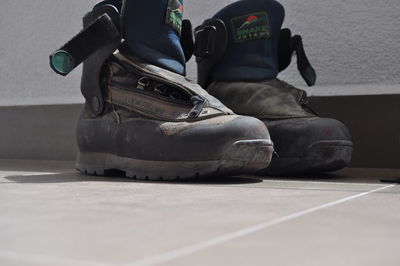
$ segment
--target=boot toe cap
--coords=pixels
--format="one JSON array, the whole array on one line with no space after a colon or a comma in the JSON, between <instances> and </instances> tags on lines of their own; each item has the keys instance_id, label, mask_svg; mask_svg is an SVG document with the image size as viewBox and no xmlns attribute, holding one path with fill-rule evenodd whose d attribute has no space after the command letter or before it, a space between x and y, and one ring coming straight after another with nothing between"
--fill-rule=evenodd
<instances>
[{"instance_id":1,"label":"boot toe cap","mask_svg":"<svg viewBox=\"0 0 400 266\"><path fill-rule=\"evenodd\" d=\"M335 171L348 166L351 160L353 147L348 129L344 124L337 120L325 118L303 118L301 119L282 120L273 122L269 124L271 135L275 145L275 149L278 155L272 162L269 168L262 172L262 174L271 175L293 175L317 173Z\"/></svg>"},{"instance_id":2,"label":"boot toe cap","mask_svg":"<svg viewBox=\"0 0 400 266\"><path fill-rule=\"evenodd\" d=\"M184 150L192 149L199 154L209 154L209 158L213 157L215 159L220 157L230 145L240 141L253 141L256 143L267 143L272 146L272 143L269 132L264 123L256 118L232 115L230 116L223 116L201 122L196 122L179 132L174 136L180 139L179 143L183 145L179 145L179 149Z\"/></svg>"},{"instance_id":3,"label":"boot toe cap","mask_svg":"<svg viewBox=\"0 0 400 266\"><path fill-rule=\"evenodd\" d=\"M302 155L319 143L328 143L340 145L344 144L347 145L352 145L350 133L346 126L341 122L337 120L328 118L306 118L302 119L298 119L284 120L273 123L266 123L269 127L277 151L280 156L291 157L298 157Z\"/></svg>"}]
</instances>

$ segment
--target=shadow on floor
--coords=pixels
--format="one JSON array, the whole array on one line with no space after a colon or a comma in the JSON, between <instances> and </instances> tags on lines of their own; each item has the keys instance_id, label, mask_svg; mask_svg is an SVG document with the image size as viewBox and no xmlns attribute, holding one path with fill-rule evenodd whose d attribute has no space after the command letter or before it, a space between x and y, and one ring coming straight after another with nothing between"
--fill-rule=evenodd
<instances>
[{"instance_id":1,"label":"shadow on floor","mask_svg":"<svg viewBox=\"0 0 400 266\"><path fill-rule=\"evenodd\" d=\"M400 183L400 169L382 169L370 168L372 169L364 168L347 168L333 173L314 174L294 176L283 177L285 176L277 177L266 177L265 180L276 180L283 181L281 180L296 181L304 181L323 182L358 183L390 183Z\"/></svg>"},{"instance_id":2,"label":"shadow on floor","mask_svg":"<svg viewBox=\"0 0 400 266\"><path fill-rule=\"evenodd\" d=\"M123 174L119 173L104 177L98 176L89 176L80 174L75 170L75 162L67 161L34 161L28 160L24 161L20 160L0 160L0 171L5 171L5 178L11 182L22 183L57 183L80 182L127 182L181 184L205 185L209 184L220 185L261 183L263 180L286 181L302 181L325 182L350 183L380 183L383 181L390 183L400 183L400 169L378 169L356 168L349 168L333 173L304 175L300 176L260 177L256 176L236 177L215 177L183 181L167 182L160 182L142 181L125 178ZM26 172L29 173L25 175L18 173L7 173L7 171L12 172ZM51 174L53 173L61 173L59 174Z\"/></svg>"},{"instance_id":3,"label":"shadow on floor","mask_svg":"<svg viewBox=\"0 0 400 266\"><path fill-rule=\"evenodd\" d=\"M106 176L94 176L84 175L77 172L68 172L70 173L51 174L47 174L39 175L41 174L27 175L17 175L5 176L4 178L12 182L19 183L39 184L54 183L61 183L84 182L109 182L132 183L145 183L172 184L182 184L189 185L187 184L200 185L224 185L245 184L260 183L264 181L260 178L254 177L218 177L200 178L188 180L174 181L145 181L127 178L120 175Z\"/></svg>"},{"instance_id":4,"label":"shadow on floor","mask_svg":"<svg viewBox=\"0 0 400 266\"><path fill-rule=\"evenodd\" d=\"M46 160L24 160L4 159L0 159L0 171L30 172L68 172L75 169L75 161L68 161Z\"/></svg>"},{"instance_id":5,"label":"shadow on floor","mask_svg":"<svg viewBox=\"0 0 400 266\"><path fill-rule=\"evenodd\" d=\"M14 174L6 175L4 178L12 182L19 183L59 183L82 182L123 182L150 183L181 184L207 185L208 184L218 185L241 184L247 184L263 182L262 178L256 177L220 177L200 178L191 180L162 182L150 181L144 181L126 178L122 172L112 172L107 176L96 176L84 175L75 170L75 162L67 161L42 161L20 160L0 160L0 171L21 172L34 172L31 174L22 175L18 174ZM56 174L41 174L41 172L58 173Z\"/></svg>"},{"instance_id":6,"label":"shadow on floor","mask_svg":"<svg viewBox=\"0 0 400 266\"><path fill-rule=\"evenodd\" d=\"M400 183L400 170L392 169L345 169L334 173L309 175L303 176L277 177L267 177L245 176L230 177L226 176L217 177L201 178L187 180L173 181L146 181L133 179L124 177L122 174L114 173L108 176L93 176L81 174L79 172L70 170L69 171L57 174L50 173L46 174L35 173L22 175L6 175L4 178L9 181L17 183L60 183L83 182L109 182L132 183L156 183L160 184L209 185L226 185L245 184L260 183L264 180L285 181L302 181L319 182L342 183L361 183L378 184L383 182L390 183Z\"/></svg>"}]
</instances>

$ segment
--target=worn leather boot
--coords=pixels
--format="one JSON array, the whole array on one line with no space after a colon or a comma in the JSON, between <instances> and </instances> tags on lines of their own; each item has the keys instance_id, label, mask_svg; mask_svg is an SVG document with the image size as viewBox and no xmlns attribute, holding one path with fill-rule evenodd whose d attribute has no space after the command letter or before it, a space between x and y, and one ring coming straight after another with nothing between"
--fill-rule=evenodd
<instances>
[{"instance_id":1,"label":"worn leather boot","mask_svg":"<svg viewBox=\"0 0 400 266\"><path fill-rule=\"evenodd\" d=\"M193 53L193 38L190 22L182 20L182 0L112 1L100 2L84 19L84 30L50 57L52 68L59 74L66 75L84 61L81 88L86 100L85 108L79 120L76 134L79 148L77 169L86 174L104 175L110 170L117 170L125 172L127 177L152 180L172 180L219 175L251 174L265 167L270 161L273 151L272 143L268 131L263 123L255 118L236 115L215 98L210 95L198 85L185 78L185 63Z\"/></svg>"},{"instance_id":2,"label":"worn leather boot","mask_svg":"<svg viewBox=\"0 0 400 266\"><path fill-rule=\"evenodd\" d=\"M292 37L290 29L281 29L285 15L283 6L275 0L240 0L220 10L212 19L207 20L195 30L196 42L195 54L197 58L199 84L237 114L252 116L260 119L267 125L274 143L276 154L270 167L259 173L269 175L287 175L334 171L342 168L348 165L351 159L353 145L347 128L339 121L327 118L320 118L307 104L307 97L306 92L278 79L278 74L289 66L293 53L296 53L298 68L302 76L309 86L315 85L316 75L305 54L301 37L297 35Z\"/></svg>"}]
</instances>

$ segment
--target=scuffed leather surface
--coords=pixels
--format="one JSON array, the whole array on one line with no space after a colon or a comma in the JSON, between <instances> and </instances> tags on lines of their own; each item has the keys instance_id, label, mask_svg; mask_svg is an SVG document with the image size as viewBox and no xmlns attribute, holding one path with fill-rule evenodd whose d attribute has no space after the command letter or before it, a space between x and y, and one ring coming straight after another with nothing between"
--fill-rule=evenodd
<instances>
[{"instance_id":1,"label":"scuffed leather surface","mask_svg":"<svg viewBox=\"0 0 400 266\"><path fill-rule=\"evenodd\" d=\"M259 82L227 82L221 81L213 82L208 88L208 92L223 102L226 106L230 108L237 114L253 116L262 119L281 119L290 118L311 117L315 116L308 112L301 106L300 101L305 92L277 79L271 79Z\"/></svg>"},{"instance_id":2,"label":"scuffed leather surface","mask_svg":"<svg viewBox=\"0 0 400 266\"><path fill-rule=\"evenodd\" d=\"M196 161L219 160L226 148L236 141L243 140L271 139L263 122L251 117L232 115L221 116L201 121L189 122L167 122L149 119L121 108L114 112L110 111L102 117L92 118L85 110L78 123L77 134L78 145L81 152L101 152L114 154L119 156L143 160L162 161Z\"/></svg>"},{"instance_id":3,"label":"scuffed leather surface","mask_svg":"<svg viewBox=\"0 0 400 266\"><path fill-rule=\"evenodd\" d=\"M345 125L336 120L327 118L321 118L310 113L302 107L301 100L307 95L303 91L292 86L278 79L273 79L257 83L249 82L214 82L209 87L209 92L219 99L236 113L242 115L248 115L256 117L262 120L268 128L274 143L275 150L280 157L287 157L299 158L303 156L312 145L322 141L351 141L351 137L349 132Z\"/></svg>"},{"instance_id":4,"label":"scuffed leather surface","mask_svg":"<svg viewBox=\"0 0 400 266\"><path fill-rule=\"evenodd\" d=\"M275 150L280 157L295 157L299 158L303 156L312 145L322 141L351 141L350 133L344 124L334 119L314 117L315 118L303 118L279 120L264 120L264 122L270 131L271 137L274 143Z\"/></svg>"}]
</instances>

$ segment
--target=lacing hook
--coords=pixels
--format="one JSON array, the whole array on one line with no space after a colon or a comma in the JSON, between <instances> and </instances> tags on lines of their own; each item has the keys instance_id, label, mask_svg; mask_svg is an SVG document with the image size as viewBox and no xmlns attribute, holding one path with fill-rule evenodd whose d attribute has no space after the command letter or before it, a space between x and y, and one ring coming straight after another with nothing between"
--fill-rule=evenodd
<instances>
[{"instance_id":1,"label":"lacing hook","mask_svg":"<svg viewBox=\"0 0 400 266\"><path fill-rule=\"evenodd\" d=\"M137 84L137 88L143 90L146 88L150 85L150 80L146 77L142 77L138 80Z\"/></svg>"},{"instance_id":2,"label":"lacing hook","mask_svg":"<svg viewBox=\"0 0 400 266\"><path fill-rule=\"evenodd\" d=\"M154 87L154 91L160 94L161 95L165 96L167 93L167 87L163 84L158 84Z\"/></svg>"}]
</instances>

